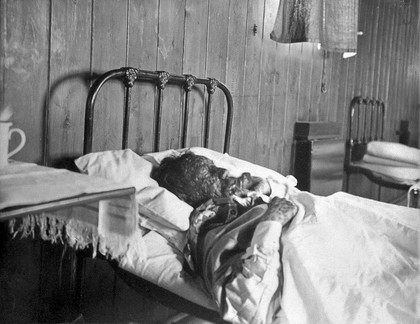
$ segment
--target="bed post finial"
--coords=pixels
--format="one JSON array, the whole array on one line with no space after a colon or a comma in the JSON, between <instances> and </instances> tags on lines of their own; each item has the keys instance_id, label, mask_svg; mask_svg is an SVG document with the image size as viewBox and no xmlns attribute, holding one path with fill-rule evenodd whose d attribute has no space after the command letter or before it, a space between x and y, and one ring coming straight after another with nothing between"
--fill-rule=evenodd
<instances>
[{"instance_id":1,"label":"bed post finial","mask_svg":"<svg viewBox=\"0 0 420 324\"><path fill-rule=\"evenodd\" d=\"M124 83L126 86L126 87L132 88L137 77L137 70L133 68L129 68L125 70L125 74Z\"/></svg>"},{"instance_id":2,"label":"bed post finial","mask_svg":"<svg viewBox=\"0 0 420 324\"><path fill-rule=\"evenodd\" d=\"M166 84L169 80L169 78L170 74L168 72L164 71L159 71L158 74L159 83L158 84L159 88L163 90L165 88Z\"/></svg>"},{"instance_id":3,"label":"bed post finial","mask_svg":"<svg viewBox=\"0 0 420 324\"><path fill-rule=\"evenodd\" d=\"M196 77L192 75L185 75L185 81L186 79L185 87L185 91L190 92L195 84L196 81Z\"/></svg>"},{"instance_id":4,"label":"bed post finial","mask_svg":"<svg viewBox=\"0 0 420 324\"><path fill-rule=\"evenodd\" d=\"M215 91L218 86L219 83L217 79L213 78L209 78L209 82L210 81L208 85L207 86L207 90L209 94L214 94Z\"/></svg>"}]
</instances>

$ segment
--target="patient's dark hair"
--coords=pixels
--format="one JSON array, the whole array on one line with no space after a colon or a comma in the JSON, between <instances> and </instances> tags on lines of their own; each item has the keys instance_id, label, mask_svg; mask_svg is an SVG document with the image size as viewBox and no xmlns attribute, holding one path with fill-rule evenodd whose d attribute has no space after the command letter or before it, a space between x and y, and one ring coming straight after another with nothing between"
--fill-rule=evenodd
<instances>
[{"instance_id":1,"label":"patient's dark hair","mask_svg":"<svg viewBox=\"0 0 420 324\"><path fill-rule=\"evenodd\" d=\"M173 193L179 198L194 207L197 207L211 198L222 196L221 186L222 186L221 180L227 170L219 168L214 165L213 161L203 156L197 155L191 152L186 152L180 156L172 157L168 157L162 160L160 166L155 169L152 176L160 185Z\"/></svg>"}]
</instances>

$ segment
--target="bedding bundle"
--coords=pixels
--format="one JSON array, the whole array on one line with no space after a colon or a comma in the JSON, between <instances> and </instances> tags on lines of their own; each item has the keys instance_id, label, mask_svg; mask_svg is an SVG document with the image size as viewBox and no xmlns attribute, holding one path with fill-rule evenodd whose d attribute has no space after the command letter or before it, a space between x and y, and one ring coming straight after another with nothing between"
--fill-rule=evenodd
<instances>
[{"instance_id":1,"label":"bedding bundle","mask_svg":"<svg viewBox=\"0 0 420 324\"><path fill-rule=\"evenodd\" d=\"M356 162L355 165L361 166L374 172L386 180L396 181L398 183L412 185L420 181L420 149L407 146L399 143L376 141L372 141L367 144L366 153L360 162Z\"/></svg>"},{"instance_id":2,"label":"bedding bundle","mask_svg":"<svg viewBox=\"0 0 420 324\"><path fill-rule=\"evenodd\" d=\"M258 219L264 212L264 205L254 207L240 221L232 222L205 244L203 249L204 278L193 276L183 271L183 255L192 207L181 201L174 195L162 188L150 177L151 171L164 157L182 154L186 150L172 150L140 156L129 150L100 152L81 157L77 163L80 169L90 175L105 177L114 181L127 182L136 187L136 200L139 207L138 221L142 229L138 236L139 243L145 250L140 252L138 247L132 246L120 260L120 267L126 270L205 307L217 310L227 320L236 323L412 323L419 321L420 271L419 245L420 241L420 221L417 210L383 203L342 193L337 193L328 197L317 196L295 189L296 182L293 177L285 177L272 170L214 151L198 147L188 149L196 154L203 155L213 160L216 166L227 169L232 177L247 172L254 176L270 179L274 195L292 200L298 207L298 213L285 228L272 226L266 228L270 233L258 228ZM225 253L233 248L242 248L245 261L229 263ZM264 246L261 236L276 245L274 251L268 259L261 255L259 247ZM260 260L262 256L265 266L254 271L246 271L253 267L251 260ZM238 265L248 265L236 272L242 279L232 276L232 269ZM238 237L245 240L246 245L231 237L231 233L247 233ZM243 225L249 221L249 227Z\"/></svg>"}]
</instances>

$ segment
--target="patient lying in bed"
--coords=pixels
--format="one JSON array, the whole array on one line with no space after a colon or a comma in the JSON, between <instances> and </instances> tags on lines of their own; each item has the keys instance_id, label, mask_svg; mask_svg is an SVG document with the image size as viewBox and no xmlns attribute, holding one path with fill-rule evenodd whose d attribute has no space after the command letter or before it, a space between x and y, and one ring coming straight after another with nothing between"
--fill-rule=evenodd
<instances>
[{"instance_id":1,"label":"patient lying in bed","mask_svg":"<svg viewBox=\"0 0 420 324\"><path fill-rule=\"evenodd\" d=\"M180 198L196 208L190 218L190 228L188 232L188 243L184 253L188 271L202 277L208 290L218 305L225 320L236 322L261 323L271 322L279 306L279 298L271 298L280 294L279 270L280 272L279 238L282 229L293 217L297 211L297 205L284 198L274 197L270 200L271 188L269 182L265 179L253 177L247 172L236 178L228 176L227 170L216 167L210 159L188 152L178 157L170 157L163 160L159 168L155 170L154 177L160 185L171 191Z\"/></svg>"}]
</instances>

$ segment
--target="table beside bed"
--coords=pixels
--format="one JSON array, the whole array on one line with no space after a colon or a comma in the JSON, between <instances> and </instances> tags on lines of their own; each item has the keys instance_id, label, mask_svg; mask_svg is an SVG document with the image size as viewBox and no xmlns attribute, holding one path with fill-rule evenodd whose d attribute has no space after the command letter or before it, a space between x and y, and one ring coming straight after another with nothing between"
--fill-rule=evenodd
<instances>
[{"instance_id":1,"label":"table beside bed","mask_svg":"<svg viewBox=\"0 0 420 324\"><path fill-rule=\"evenodd\" d=\"M0 168L0 221L4 221L23 216L72 207L79 205L97 202L122 197L128 197L134 194L135 190L133 187L126 187L119 185L97 181L93 181L88 176L62 169L56 169L48 167L40 166L36 164L16 161L10 161L8 166ZM51 185L49 192L42 191ZM31 193L28 197L21 193ZM133 220L135 223L135 214L132 214Z\"/></svg>"},{"instance_id":2,"label":"table beside bed","mask_svg":"<svg viewBox=\"0 0 420 324\"><path fill-rule=\"evenodd\" d=\"M109 181L104 179L66 170L42 166L36 164L16 161L9 161L8 165L0 168L0 223L9 222L9 230L15 236L20 233L24 237L41 237L40 272L50 273L47 277L52 276L50 262L45 255L45 242L62 243L72 247L74 251L85 249L90 253L96 254L97 250L111 257L117 257L126 251L130 238L135 235L137 211L135 200L135 188ZM81 286L81 270L75 277L71 276L69 286L75 288L73 292L75 299L79 298ZM51 293L46 291L48 284L39 278L39 300L46 300ZM62 286L64 296L68 294ZM72 252L73 258L77 257Z\"/></svg>"}]
</instances>

